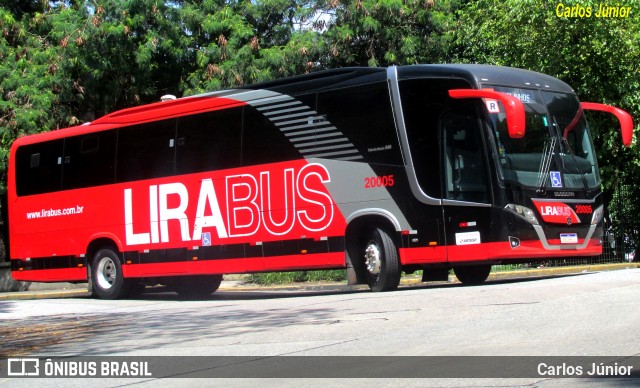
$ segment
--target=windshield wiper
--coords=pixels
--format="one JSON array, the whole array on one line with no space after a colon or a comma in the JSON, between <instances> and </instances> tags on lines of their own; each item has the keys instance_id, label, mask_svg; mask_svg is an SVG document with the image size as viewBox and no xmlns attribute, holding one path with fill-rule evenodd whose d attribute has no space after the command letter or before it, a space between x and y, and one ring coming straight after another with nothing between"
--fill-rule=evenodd
<instances>
[{"instance_id":1,"label":"windshield wiper","mask_svg":"<svg viewBox=\"0 0 640 388\"><path fill-rule=\"evenodd\" d=\"M576 116L563 132L562 140L566 153L561 153L561 157L562 163L564 168L566 168L565 161L563 155L569 154L573 161L573 167L576 171L576 173L580 175L586 194L589 195L590 193L589 187L585 175L587 174L582 171L571 146L565 136L570 131L574 129L582 112L583 111L579 110ZM560 128L554 115L553 117L552 115L554 126L559 129Z\"/></svg>"},{"instance_id":2,"label":"windshield wiper","mask_svg":"<svg viewBox=\"0 0 640 388\"><path fill-rule=\"evenodd\" d=\"M551 167L552 157L554 153L555 147L558 138L554 135L551 139L546 141L544 147L540 167L539 166L538 189L535 191L539 194L544 194L546 191L546 187L547 177L549 173Z\"/></svg>"}]
</instances>

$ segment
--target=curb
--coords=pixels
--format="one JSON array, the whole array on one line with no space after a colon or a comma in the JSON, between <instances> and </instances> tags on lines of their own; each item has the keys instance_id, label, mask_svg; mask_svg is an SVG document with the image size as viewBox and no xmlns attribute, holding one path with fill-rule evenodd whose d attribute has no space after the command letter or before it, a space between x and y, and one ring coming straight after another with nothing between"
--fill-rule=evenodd
<instances>
[{"instance_id":1,"label":"curb","mask_svg":"<svg viewBox=\"0 0 640 388\"><path fill-rule=\"evenodd\" d=\"M498 272L492 272L489 276L488 281L522 278L526 278L600 272L640 268L640 263L617 263L615 264L605 264L561 267L548 267L525 270L521 270ZM269 286L247 285L238 280L224 280L218 291L234 292L259 291L325 291L330 290L343 291L368 290L367 285L349 285L342 283L302 283L298 285L277 285ZM91 297L91 293L84 288L74 289L27 291L0 293L0 301L68 298ZM418 277L406 277L401 279L400 286L407 287L414 287L426 284ZM450 275L447 283L460 283L454 275Z\"/></svg>"}]
</instances>

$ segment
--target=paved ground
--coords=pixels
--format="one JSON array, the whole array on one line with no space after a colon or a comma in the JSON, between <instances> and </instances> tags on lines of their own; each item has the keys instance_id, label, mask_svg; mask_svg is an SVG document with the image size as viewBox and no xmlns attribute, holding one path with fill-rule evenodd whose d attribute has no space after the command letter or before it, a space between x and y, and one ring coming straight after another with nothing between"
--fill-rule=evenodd
<instances>
[{"instance_id":1,"label":"paved ground","mask_svg":"<svg viewBox=\"0 0 640 388\"><path fill-rule=\"evenodd\" d=\"M608 271L633 268L640 268L640 263L618 263L616 264L606 264L560 267L548 267L516 271L495 272L490 274L489 280L528 277L549 276L575 273ZM32 283L29 291L8 292L0 293L0 300L42 299L53 298L66 298L90 295L85 284L57 283ZM246 283L242 276L232 275L226 277L218 290L230 290L236 291L247 290L274 289L328 289L348 289L367 288L363 285L349 286L344 283L299 283L281 286L262 286ZM408 276L401 279L401 285L406 286L423 284L420 278ZM449 282L457 282L456 276L450 275Z\"/></svg>"}]
</instances>

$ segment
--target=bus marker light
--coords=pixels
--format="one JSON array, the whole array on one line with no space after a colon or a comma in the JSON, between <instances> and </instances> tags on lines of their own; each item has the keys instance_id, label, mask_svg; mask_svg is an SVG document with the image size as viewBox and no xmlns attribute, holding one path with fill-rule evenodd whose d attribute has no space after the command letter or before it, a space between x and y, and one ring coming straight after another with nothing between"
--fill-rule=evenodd
<instances>
[{"instance_id":1,"label":"bus marker light","mask_svg":"<svg viewBox=\"0 0 640 388\"><path fill-rule=\"evenodd\" d=\"M509 236L509 240L511 248L516 248L520 246L520 242L519 238L515 237Z\"/></svg>"},{"instance_id":2,"label":"bus marker light","mask_svg":"<svg viewBox=\"0 0 640 388\"><path fill-rule=\"evenodd\" d=\"M301 250L301 254L307 254L308 252L306 249L305 250Z\"/></svg>"},{"instance_id":3,"label":"bus marker light","mask_svg":"<svg viewBox=\"0 0 640 388\"><path fill-rule=\"evenodd\" d=\"M435 241L431 241L427 244L430 246L436 246L439 244Z\"/></svg>"}]
</instances>

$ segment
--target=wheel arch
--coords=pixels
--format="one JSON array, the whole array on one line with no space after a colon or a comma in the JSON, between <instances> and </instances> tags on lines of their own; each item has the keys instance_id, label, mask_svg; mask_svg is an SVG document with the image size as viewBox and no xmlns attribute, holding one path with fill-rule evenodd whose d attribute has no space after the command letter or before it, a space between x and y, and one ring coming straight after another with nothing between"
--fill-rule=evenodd
<instances>
[{"instance_id":1,"label":"wheel arch","mask_svg":"<svg viewBox=\"0 0 640 388\"><path fill-rule=\"evenodd\" d=\"M390 211L378 208L373 208L369 209L362 209L353 213L346 219L347 227L346 233L348 234L351 228L369 220L374 221L378 221L381 225L384 224L388 227L388 232L400 232L402 229L399 221Z\"/></svg>"},{"instance_id":2,"label":"wheel arch","mask_svg":"<svg viewBox=\"0 0 640 388\"><path fill-rule=\"evenodd\" d=\"M358 250L363 243L363 239L367 238L373 229L378 228L385 230L394 241L397 247L400 247L400 240L399 236L401 231L400 225L396 218L389 212L383 209L365 209L354 213L347 219L347 225L345 235L346 266L349 284L366 284L366 277L364 271L364 259Z\"/></svg>"},{"instance_id":3,"label":"wheel arch","mask_svg":"<svg viewBox=\"0 0 640 388\"><path fill-rule=\"evenodd\" d=\"M86 250L86 254L89 261L90 261L93 255L100 249L104 247L109 247L113 248L116 252L122 252L123 248L121 242L116 236L108 234L100 234L92 236Z\"/></svg>"}]
</instances>

